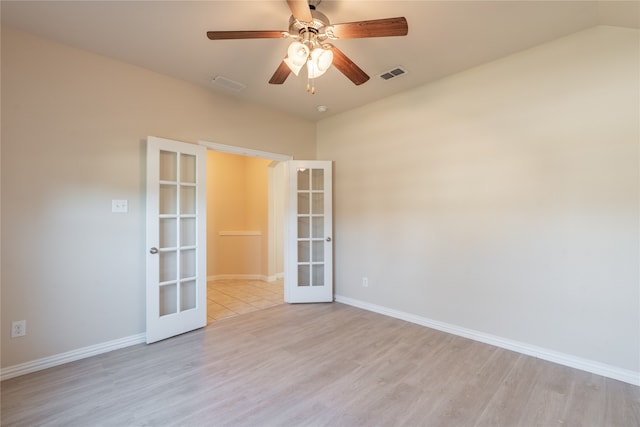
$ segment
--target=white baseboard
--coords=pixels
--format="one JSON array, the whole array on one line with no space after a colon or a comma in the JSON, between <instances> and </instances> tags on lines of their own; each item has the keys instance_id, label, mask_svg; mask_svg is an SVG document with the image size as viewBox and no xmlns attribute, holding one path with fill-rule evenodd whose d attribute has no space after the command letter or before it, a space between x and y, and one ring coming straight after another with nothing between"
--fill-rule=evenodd
<instances>
[{"instance_id":1,"label":"white baseboard","mask_svg":"<svg viewBox=\"0 0 640 427\"><path fill-rule=\"evenodd\" d=\"M617 380L634 385L640 386L640 372L628 370L539 347L434 320L343 296L335 295L335 301L370 311L396 318L448 333L488 344L563 365ZM143 333L67 352L4 368L0 372L0 381L16 377L52 367L134 345L144 343L147 336Z\"/></svg>"},{"instance_id":2,"label":"white baseboard","mask_svg":"<svg viewBox=\"0 0 640 427\"><path fill-rule=\"evenodd\" d=\"M421 325L455 335L481 342L573 368L581 370L628 383L633 385L640 386L640 372L637 372L566 354L524 343L465 328L377 305L335 294L335 301L363 309Z\"/></svg>"},{"instance_id":3,"label":"white baseboard","mask_svg":"<svg viewBox=\"0 0 640 427\"><path fill-rule=\"evenodd\" d=\"M7 367L2 369L0 373L0 381L16 377L67 363L105 353L115 350L146 342L146 334L141 334L135 335L111 341L90 346L55 355L20 364Z\"/></svg>"}]
</instances>

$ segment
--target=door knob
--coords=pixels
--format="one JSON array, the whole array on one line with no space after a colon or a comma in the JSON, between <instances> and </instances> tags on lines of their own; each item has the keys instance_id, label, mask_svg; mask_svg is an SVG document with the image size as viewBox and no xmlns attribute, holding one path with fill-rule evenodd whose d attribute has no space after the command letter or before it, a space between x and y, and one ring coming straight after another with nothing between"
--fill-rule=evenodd
<instances>
[{"instance_id":1,"label":"door knob","mask_svg":"<svg viewBox=\"0 0 640 427\"><path fill-rule=\"evenodd\" d=\"M331 242L332 238L331 240L331 237L327 237L326 240L327 242Z\"/></svg>"},{"instance_id":2,"label":"door knob","mask_svg":"<svg viewBox=\"0 0 640 427\"><path fill-rule=\"evenodd\" d=\"M158 253L158 249L156 247L152 247L149 252L152 254L156 254Z\"/></svg>"}]
</instances>

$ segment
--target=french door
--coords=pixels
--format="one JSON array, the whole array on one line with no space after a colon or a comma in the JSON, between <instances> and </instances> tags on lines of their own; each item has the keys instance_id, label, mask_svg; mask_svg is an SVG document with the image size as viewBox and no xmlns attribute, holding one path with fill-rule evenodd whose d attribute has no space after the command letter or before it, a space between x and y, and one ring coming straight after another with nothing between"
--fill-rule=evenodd
<instances>
[{"instance_id":1,"label":"french door","mask_svg":"<svg viewBox=\"0 0 640 427\"><path fill-rule=\"evenodd\" d=\"M146 342L150 343L206 326L206 147L149 136L147 140L147 223L146 251Z\"/></svg>"},{"instance_id":2,"label":"french door","mask_svg":"<svg viewBox=\"0 0 640 427\"><path fill-rule=\"evenodd\" d=\"M333 281L332 260L333 256L332 227L332 163L328 161L289 161L288 176L289 187L287 201L285 251L285 302L292 303L327 302L333 301Z\"/></svg>"}]
</instances>

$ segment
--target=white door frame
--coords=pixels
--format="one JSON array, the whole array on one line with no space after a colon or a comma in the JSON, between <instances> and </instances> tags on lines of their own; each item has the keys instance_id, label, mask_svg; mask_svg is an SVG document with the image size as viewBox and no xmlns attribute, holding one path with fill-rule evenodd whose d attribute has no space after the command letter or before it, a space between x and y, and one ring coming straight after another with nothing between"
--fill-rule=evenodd
<instances>
[{"instance_id":1,"label":"white door frame","mask_svg":"<svg viewBox=\"0 0 640 427\"><path fill-rule=\"evenodd\" d=\"M212 150L232 154L261 158L278 161L285 161L292 160L294 156L251 149L228 145L206 141L198 141L198 144L206 147Z\"/></svg>"}]
</instances>

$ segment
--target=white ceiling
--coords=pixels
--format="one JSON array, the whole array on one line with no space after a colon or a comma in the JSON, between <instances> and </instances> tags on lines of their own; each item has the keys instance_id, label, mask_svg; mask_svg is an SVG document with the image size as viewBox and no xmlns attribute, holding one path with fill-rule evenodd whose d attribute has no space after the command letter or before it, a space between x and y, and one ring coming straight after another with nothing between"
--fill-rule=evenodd
<instances>
[{"instance_id":1,"label":"white ceiling","mask_svg":"<svg viewBox=\"0 0 640 427\"><path fill-rule=\"evenodd\" d=\"M317 120L423 84L530 47L600 24L640 28L640 1L367 1L325 0L317 7L335 23L403 16L408 19L409 35L401 37L338 40L333 43L371 76L371 80L357 87L333 67L316 81L316 95L306 93L306 77L290 75L284 85L271 85L267 82L285 55L289 41L285 39L237 40L207 40L207 30L287 30L290 11L285 0L235 1L1 1L1 25L10 26L187 81L312 120ZM247 88L238 93L211 83L212 78L219 75L243 83ZM377 75L401 65L408 74L385 82ZM328 106L328 112L320 113L315 109L319 104Z\"/></svg>"}]
</instances>

